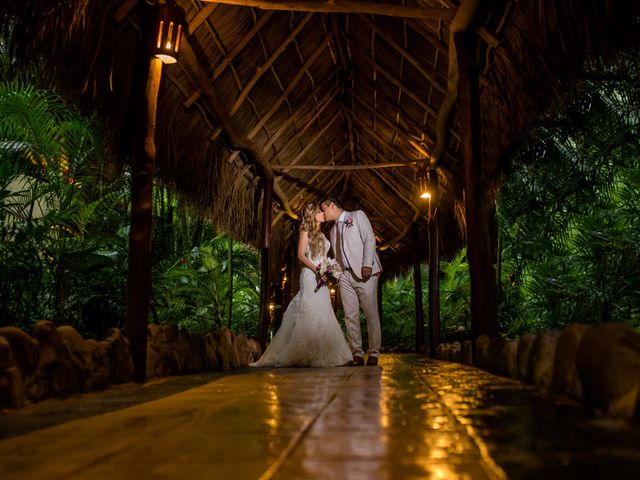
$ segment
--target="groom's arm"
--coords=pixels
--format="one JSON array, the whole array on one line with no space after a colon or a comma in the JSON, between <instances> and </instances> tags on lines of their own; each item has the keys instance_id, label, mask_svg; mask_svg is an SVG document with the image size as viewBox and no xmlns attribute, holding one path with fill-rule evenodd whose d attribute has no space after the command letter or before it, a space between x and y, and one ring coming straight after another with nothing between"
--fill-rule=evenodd
<instances>
[{"instance_id":1,"label":"groom's arm","mask_svg":"<svg viewBox=\"0 0 640 480\"><path fill-rule=\"evenodd\" d=\"M369 269L369 276L374 265L375 257L375 252L376 242L373 230L370 221L364 212L358 210L358 227L361 239L363 243L363 257L362 266Z\"/></svg>"}]
</instances>

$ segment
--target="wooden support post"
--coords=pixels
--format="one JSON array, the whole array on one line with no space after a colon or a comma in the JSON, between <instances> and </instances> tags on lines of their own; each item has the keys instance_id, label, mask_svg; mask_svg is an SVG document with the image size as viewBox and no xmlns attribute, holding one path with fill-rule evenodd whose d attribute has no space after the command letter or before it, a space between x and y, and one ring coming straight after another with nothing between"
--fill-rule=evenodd
<instances>
[{"instance_id":1,"label":"wooden support post","mask_svg":"<svg viewBox=\"0 0 640 480\"><path fill-rule=\"evenodd\" d=\"M428 309L429 317L429 348L431 357L435 359L435 351L441 340L440 303L440 285L439 244L438 211L436 203L438 184L436 171L432 172L431 187L431 199L429 204L428 221L429 257L429 279L428 283L429 305Z\"/></svg>"},{"instance_id":2,"label":"wooden support post","mask_svg":"<svg viewBox=\"0 0 640 480\"><path fill-rule=\"evenodd\" d=\"M264 180L264 189L262 203L262 224L261 247L261 286L260 290L261 300L261 305L258 338L263 352L265 350L267 342L268 329L270 321L270 313L269 306L271 294L270 267L271 222L272 203L273 189L273 176Z\"/></svg>"},{"instance_id":3,"label":"wooden support post","mask_svg":"<svg viewBox=\"0 0 640 480\"><path fill-rule=\"evenodd\" d=\"M412 225L413 244L415 252L413 269L415 298L416 322L416 354L421 352L424 342L424 317L422 293L421 264L420 240L419 229L419 220Z\"/></svg>"},{"instance_id":4,"label":"wooden support post","mask_svg":"<svg viewBox=\"0 0 640 480\"><path fill-rule=\"evenodd\" d=\"M476 39L473 33L464 31L454 34L454 41L458 53L459 67L459 117L463 132L463 142L466 220L467 226L467 256L469 263L471 286L472 335L474 339L483 334L493 338L497 333L497 314L496 279L493 262L492 241L493 236L487 192L482 182L481 169L481 141L478 75L475 63Z\"/></svg>"},{"instance_id":5,"label":"wooden support post","mask_svg":"<svg viewBox=\"0 0 640 480\"><path fill-rule=\"evenodd\" d=\"M145 94L141 102L140 120L144 119L146 125L144 138L137 134L134 140L131 193L132 204L129 243L129 267L127 285L127 304L125 332L130 341L134 370L134 381L141 383L145 382L146 372L147 328L151 291L151 246L152 224L152 196L156 154L155 141L155 131L158 93L162 74L162 61L154 57L150 61L146 84Z\"/></svg>"}]
</instances>

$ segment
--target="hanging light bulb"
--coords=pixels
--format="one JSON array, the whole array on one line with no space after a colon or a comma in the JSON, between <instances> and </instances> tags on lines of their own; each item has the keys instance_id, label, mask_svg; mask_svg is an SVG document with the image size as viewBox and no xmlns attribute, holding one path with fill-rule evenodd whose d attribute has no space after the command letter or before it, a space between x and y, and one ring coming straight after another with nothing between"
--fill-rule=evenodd
<instances>
[{"instance_id":1,"label":"hanging light bulb","mask_svg":"<svg viewBox=\"0 0 640 480\"><path fill-rule=\"evenodd\" d=\"M157 7L157 13L155 23L155 31L154 42L152 46L152 55L160 59L164 63L170 64L177 62L178 55L180 48L181 38L185 17L185 12L180 6L164 4Z\"/></svg>"}]
</instances>

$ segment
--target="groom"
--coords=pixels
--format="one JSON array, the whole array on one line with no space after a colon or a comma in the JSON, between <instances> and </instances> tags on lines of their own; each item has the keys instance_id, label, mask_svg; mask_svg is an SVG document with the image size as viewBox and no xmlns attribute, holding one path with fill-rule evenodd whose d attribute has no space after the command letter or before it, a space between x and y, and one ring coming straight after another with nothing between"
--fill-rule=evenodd
<instances>
[{"instance_id":1,"label":"groom","mask_svg":"<svg viewBox=\"0 0 640 480\"><path fill-rule=\"evenodd\" d=\"M341 266L344 272L339 281L340 293L344 311L348 338L353 357L352 366L364 366L364 352L362 346L362 335L359 314L362 307L367 323L369 345L367 366L377 366L381 343L381 331L377 297L378 275L381 270L381 265L375 250L375 237L369 220L363 211L348 212L343 210L338 200L333 197L327 197L321 202L320 207L325 217L325 221L336 221L330 232L330 239L336 259Z\"/></svg>"}]
</instances>

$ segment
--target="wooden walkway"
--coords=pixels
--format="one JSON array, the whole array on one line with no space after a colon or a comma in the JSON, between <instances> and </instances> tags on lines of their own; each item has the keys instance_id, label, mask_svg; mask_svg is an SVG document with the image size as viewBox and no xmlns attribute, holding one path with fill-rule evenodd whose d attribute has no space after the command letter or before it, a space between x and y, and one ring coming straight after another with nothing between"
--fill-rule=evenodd
<instances>
[{"instance_id":1,"label":"wooden walkway","mask_svg":"<svg viewBox=\"0 0 640 480\"><path fill-rule=\"evenodd\" d=\"M52 400L0 416L0 477L4 479L289 479L476 479L633 478L640 469L640 429L621 424L591 420L575 405L554 403L532 388L462 365L428 361L413 355L382 355L381 366L322 369L250 369L228 375L218 373L171 378L141 386L130 385L64 400Z\"/></svg>"}]
</instances>

